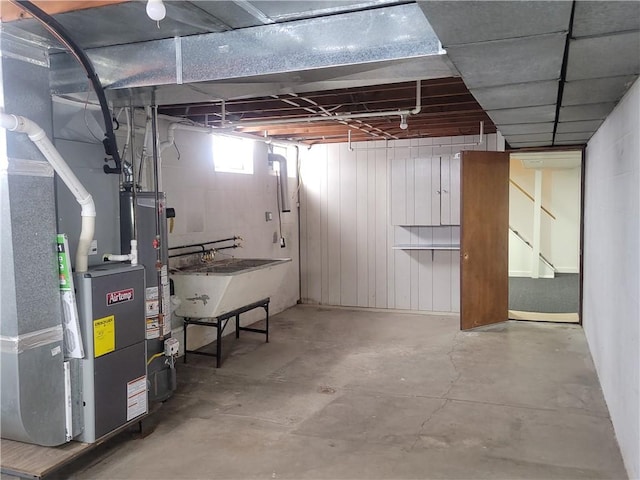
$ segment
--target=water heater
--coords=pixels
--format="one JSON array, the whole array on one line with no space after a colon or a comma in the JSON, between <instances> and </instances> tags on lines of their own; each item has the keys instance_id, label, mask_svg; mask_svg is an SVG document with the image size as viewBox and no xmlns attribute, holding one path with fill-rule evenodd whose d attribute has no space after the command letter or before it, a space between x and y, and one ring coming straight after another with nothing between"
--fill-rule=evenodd
<instances>
[{"instance_id":1,"label":"water heater","mask_svg":"<svg viewBox=\"0 0 640 480\"><path fill-rule=\"evenodd\" d=\"M163 401L170 397L176 387L175 370L164 354L167 340L171 339L171 322L169 281L168 272L168 246L165 207L165 193L159 193L159 207L162 220L159 226L159 238L156 238L156 226L157 216L155 192L138 192L124 191L120 193L121 250L124 255L130 253L130 240L137 238L139 263L145 267L145 315L148 364L149 398L152 401Z\"/></svg>"}]
</instances>

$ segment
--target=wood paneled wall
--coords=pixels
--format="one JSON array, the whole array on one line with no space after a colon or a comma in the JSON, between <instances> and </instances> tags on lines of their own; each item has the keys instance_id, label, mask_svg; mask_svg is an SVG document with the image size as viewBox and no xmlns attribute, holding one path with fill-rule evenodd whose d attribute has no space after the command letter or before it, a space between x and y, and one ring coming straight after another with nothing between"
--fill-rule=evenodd
<instances>
[{"instance_id":1,"label":"wood paneled wall","mask_svg":"<svg viewBox=\"0 0 640 480\"><path fill-rule=\"evenodd\" d=\"M301 286L303 303L444 312L459 312L459 251L393 250L392 245L423 242L446 243L459 243L459 227L392 226L390 219L390 173L394 159L419 158L454 154L463 149L504 150L504 141L499 134L489 134L482 145L460 147L447 145L477 142L478 136L431 138L425 139L353 143L351 152L346 144L315 145L311 150L301 152Z\"/></svg>"}]
</instances>

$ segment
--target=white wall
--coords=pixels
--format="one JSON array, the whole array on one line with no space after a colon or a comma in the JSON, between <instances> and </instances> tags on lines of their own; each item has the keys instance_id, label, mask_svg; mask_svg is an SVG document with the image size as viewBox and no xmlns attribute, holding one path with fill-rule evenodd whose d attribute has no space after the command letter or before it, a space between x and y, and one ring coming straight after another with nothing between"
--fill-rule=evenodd
<instances>
[{"instance_id":1,"label":"white wall","mask_svg":"<svg viewBox=\"0 0 640 480\"><path fill-rule=\"evenodd\" d=\"M557 218L552 218L543 211L541 215L541 252L555 267L558 273L579 273L580 205L580 167L568 169L543 169L542 182L542 205ZM533 202L512 184L510 184L510 202L509 211L510 225L532 244L533 242ZM520 160L514 159L510 163L510 178L533 196L535 189L535 169L524 168ZM510 276L520 275L520 266L531 263L529 258L515 258L510 250Z\"/></svg>"},{"instance_id":2,"label":"white wall","mask_svg":"<svg viewBox=\"0 0 640 480\"><path fill-rule=\"evenodd\" d=\"M167 193L167 205L176 209L176 215L173 233L169 233L169 247L213 240L237 235L243 237L242 248L224 251L238 257L278 258L285 257L292 258L285 278L277 293L271 297L270 313L274 314L296 304L299 297L299 282L297 200L291 200L291 213L282 213L282 225L286 248L281 248L279 242L273 243L274 235L278 230L276 175L269 167L267 159L267 145L256 141L254 151L254 174L228 173L216 173L213 167L210 135L177 130L175 136L176 145L181 154L179 159L175 148L171 147L163 152L162 171L163 190ZM195 348L215 340L215 329L192 326L189 329L189 348ZM262 309L243 314L243 325L263 317ZM297 178L289 178L289 189L291 196L296 194ZM167 122L161 120L159 127L161 139L165 138ZM273 221L265 221L265 211L273 212ZM296 172L293 162L289 166L289 172ZM233 329L231 323L224 332L229 334Z\"/></svg>"},{"instance_id":3,"label":"white wall","mask_svg":"<svg viewBox=\"0 0 640 480\"><path fill-rule=\"evenodd\" d=\"M449 312L459 312L459 251L439 251L433 252L421 250L392 250L392 245L428 239L438 243L459 243L459 227L410 227L392 226L390 220L390 172L393 159L453 155L463 148L469 150L475 147L461 147L433 146L478 141L476 136L390 141L387 149L376 148L386 146L384 141L353 143L354 151L349 151L347 144L318 145L302 153L301 174L303 186L301 197L301 284L303 301L310 303L346 306ZM499 134L486 135L486 141L475 150L504 150L504 141Z\"/></svg>"},{"instance_id":4,"label":"white wall","mask_svg":"<svg viewBox=\"0 0 640 480\"><path fill-rule=\"evenodd\" d=\"M640 329L639 288L640 200L639 196L640 134L640 81L636 82L588 143L586 155L584 274L583 324L628 473L630 478L640 478Z\"/></svg>"},{"instance_id":5,"label":"white wall","mask_svg":"<svg viewBox=\"0 0 640 480\"><path fill-rule=\"evenodd\" d=\"M509 277L531 277L532 248L528 245L512 231L509 231ZM554 272L548 264L541 259L538 259L539 265L539 278L554 278Z\"/></svg>"}]
</instances>

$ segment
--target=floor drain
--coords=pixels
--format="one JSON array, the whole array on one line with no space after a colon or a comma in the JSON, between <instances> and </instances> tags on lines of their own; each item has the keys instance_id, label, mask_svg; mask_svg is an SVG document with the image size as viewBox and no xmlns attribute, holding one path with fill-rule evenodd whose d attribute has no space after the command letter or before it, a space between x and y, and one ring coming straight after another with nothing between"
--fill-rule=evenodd
<instances>
[{"instance_id":1,"label":"floor drain","mask_svg":"<svg viewBox=\"0 0 640 480\"><path fill-rule=\"evenodd\" d=\"M322 386L318 388L319 393L329 394L333 394L337 391L334 388L326 386Z\"/></svg>"}]
</instances>

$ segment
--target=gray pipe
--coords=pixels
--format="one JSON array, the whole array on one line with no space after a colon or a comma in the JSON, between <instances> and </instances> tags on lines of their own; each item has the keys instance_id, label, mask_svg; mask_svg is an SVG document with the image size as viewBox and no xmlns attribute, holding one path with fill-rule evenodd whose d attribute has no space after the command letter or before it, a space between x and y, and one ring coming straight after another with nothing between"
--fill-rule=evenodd
<instances>
[{"instance_id":1,"label":"gray pipe","mask_svg":"<svg viewBox=\"0 0 640 480\"><path fill-rule=\"evenodd\" d=\"M277 162L279 165L279 171L280 179L279 186L280 190L279 192L281 201L280 204L282 212L290 212L290 201L288 187L288 182L287 161L285 157L278 154L268 153L268 162Z\"/></svg>"}]
</instances>

